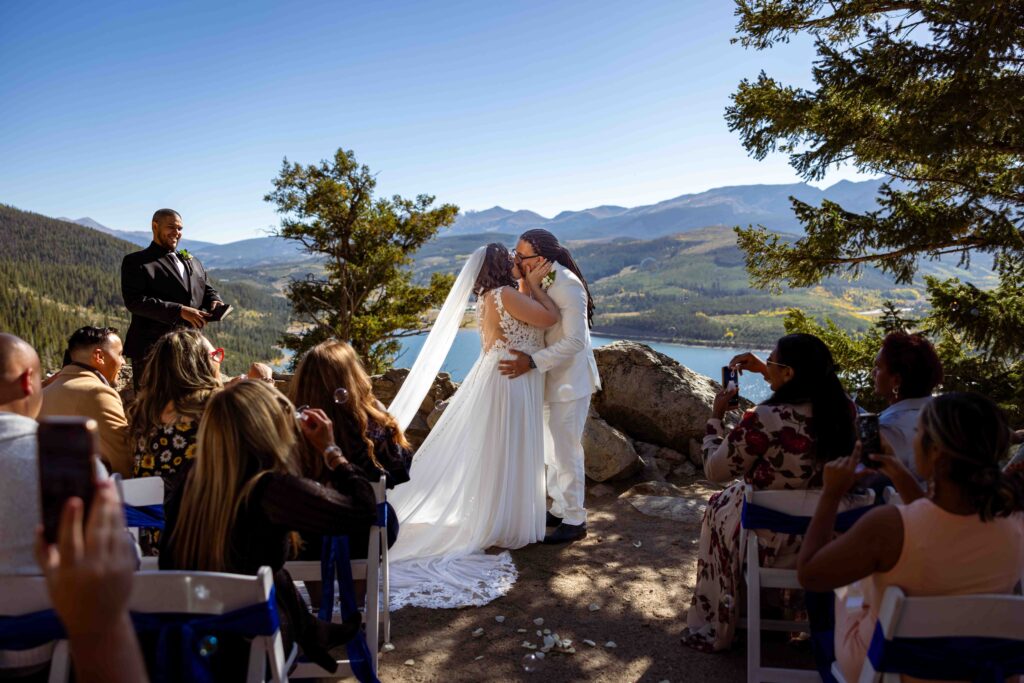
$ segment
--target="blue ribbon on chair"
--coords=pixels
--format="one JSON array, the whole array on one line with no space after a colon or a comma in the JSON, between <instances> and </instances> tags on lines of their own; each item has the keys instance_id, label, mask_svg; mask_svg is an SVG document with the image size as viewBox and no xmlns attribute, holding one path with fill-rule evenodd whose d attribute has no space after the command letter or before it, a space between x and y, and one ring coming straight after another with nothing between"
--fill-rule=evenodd
<instances>
[{"instance_id":1,"label":"blue ribbon on chair","mask_svg":"<svg viewBox=\"0 0 1024 683\"><path fill-rule=\"evenodd\" d=\"M24 650L38 647L56 640L66 639L66 633L54 610L48 609L22 615L0 617L0 650Z\"/></svg>"},{"instance_id":2,"label":"blue ribbon on chair","mask_svg":"<svg viewBox=\"0 0 1024 683\"><path fill-rule=\"evenodd\" d=\"M901 673L916 677L943 680L969 680L975 683L1002 683L1007 676L1024 673L1024 644L1021 640L983 637L958 637L902 638L886 639L881 627L877 622L867 656L877 672Z\"/></svg>"},{"instance_id":3,"label":"blue ribbon on chair","mask_svg":"<svg viewBox=\"0 0 1024 683\"><path fill-rule=\"evenodd\" d=\"M192 681L198 683L214 683L210 657L199 653L202 640L208 636L238 635L248 637L273 635L280 628L273 587L267 602L249 606L225 614L212 616L171 613L132 613L131 617L137 634L157 633L157 637L153 677L153 681ZM23 650L39 646L52 641L66 639L66 633L55 612L51 609L12 617L0 617L0 649Z\"/></svg>"},{"instance_id":4,"label":"blue ribbon on chair","mask_svg":"<svg viewBox=\"0 0 1024 683\"><path fill-rule=\"evenodd\" d=\"M136 506L125 504L124 509L126 524L127 527L153 528L163 530L165 526L164 506L162 504L158 505Z\"/></svg>"},{"instance_id":5,"label":"blue ribbon on chair","mask_svg":"<svg viewBox=\"0 0 1024 683\"><path fill-rule=\"evenodd\" d=\"M348 538L344 536L324 537L321 558L321 575L322 597L318 615L320 619L329 622L332 618L334 599L334 579L338 579L340 608L342 620L350 620L358 615L351 569ZM347 655L353 674L360 683L379 683L367 642L364 628L360 628L354 638L346 644ZM378 516L383 515L386 521L386 511L380 511L383 506L378 506Z\"/></svg>"},{"instance_id":6,"label":"blue ribbon on chair","mask_svg":"<svg viewBox=\"0 0 1024 683\"><path fill-rule=\"evenodd\" d=\"M791 515L766 507L744 501L742 511L742 526L746 529L766 529L774 532L800 535L805 534L812 517ZM873 507L864 506L838 513L834 528L838 531L847 531L862 516Z\"/></svg>"}]
</instances>

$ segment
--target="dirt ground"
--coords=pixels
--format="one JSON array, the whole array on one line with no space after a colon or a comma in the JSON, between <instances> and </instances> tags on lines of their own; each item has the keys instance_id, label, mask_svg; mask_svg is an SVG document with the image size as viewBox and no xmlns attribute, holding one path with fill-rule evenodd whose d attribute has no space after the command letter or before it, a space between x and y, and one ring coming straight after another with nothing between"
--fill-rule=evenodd
<instances>
[{"instance_id":1,"label":"dirt ground","mask_svg":"<svg viewBox=\"0 0 1024 683\"><path fill-rule=\"evenodd\" d=\"M483 607L454 610L403 609L392 614L392 652L381 654L380 679L388 682L521 681L673 681L745 681L745 633L741 631L735 647L725 654L702 654L681 646L679 639L692 590L699 530L673 521L643 515L617 494L629 486L623 483L614 492L597 498L588 492L589 536L585 540L562 546L535 545L512 552L521 576L508 595ZM539 628L572 640L576 654L547 654L532 673L525 670L523 640L540 646ZM765 646L766 660L774 665L811 667L810 653L784 642ZM686 487L689 494L705 500L709 491L695 484ZM485 629L481 637L471 635L478 628ZM596 647L584 644L584 638L596 642ZM544 618L543 626L534 625L537 618ZM590 611L590 604L600 605L600 610Z\"/></svg>"}]
</instances>

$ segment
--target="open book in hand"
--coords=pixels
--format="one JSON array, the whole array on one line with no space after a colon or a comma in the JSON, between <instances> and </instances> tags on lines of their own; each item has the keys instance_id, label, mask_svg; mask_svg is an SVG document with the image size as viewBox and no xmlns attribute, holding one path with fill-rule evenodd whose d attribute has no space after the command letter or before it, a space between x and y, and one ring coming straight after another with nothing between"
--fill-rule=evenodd
<instances>
[{"instance_id":1,"label":"open book in hand","mask_svg":"<svg viewBox=\"0 0 1024 683\"><path fill-rule=\"evenodd\" d=\"M215 322L220 321L227 317L232 310L232 305L223 304L222 305L209 312L208 322Z\"/></svg>"}]
</instances>

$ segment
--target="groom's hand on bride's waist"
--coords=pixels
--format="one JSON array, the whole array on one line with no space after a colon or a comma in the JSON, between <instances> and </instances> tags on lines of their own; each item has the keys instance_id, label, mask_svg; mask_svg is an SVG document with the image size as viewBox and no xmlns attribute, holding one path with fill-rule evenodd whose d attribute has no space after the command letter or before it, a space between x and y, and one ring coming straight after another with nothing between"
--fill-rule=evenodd
<instances>
[{"instance_id":1,"label":"groom's hand on bride's waist","mask_svg":"<svg viewBox=\"0 0 1024 683\"><path fill-rule=\"evenodd\" d=\"M523 352L516 350L510 350L510 353L515 355L515 359L505 360L500 361L498 365L500 373L512 379L524 374L536 367L531 356Z\"/></svg>"}]
</instances>

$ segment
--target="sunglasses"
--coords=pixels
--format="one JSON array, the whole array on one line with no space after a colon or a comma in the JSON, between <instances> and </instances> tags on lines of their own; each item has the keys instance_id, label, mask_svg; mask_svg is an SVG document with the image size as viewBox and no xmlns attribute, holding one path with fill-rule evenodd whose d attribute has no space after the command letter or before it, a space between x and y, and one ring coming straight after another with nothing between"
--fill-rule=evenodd
<instances>
[{"instance_id":1,"label":"sunglasses","mask_svg":"<svg viewBox=\"0 0 1024 683\"><path fill-rule=\"evenodd\" d=\"M791 366L771 360L767 360L765 361L766 365L772 365L785 368L791 368Z\"/></svg>"},{"instance_id":2,"label":"sunglasses","mask_svg":"<svg viewBox=\"0 0 1024 683\"><path fill-rule=\"evenodd\" d=\"M223 362L225 356L225 352L224 348L220 347L210 351L210 356L213 361L219 363Z\"/></svg>"}]
</instances>

